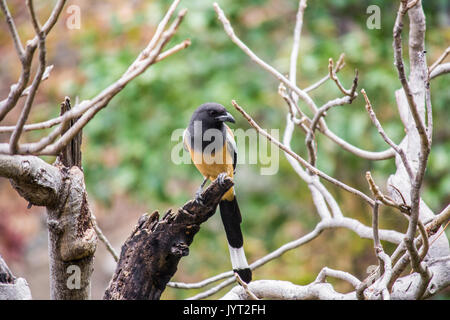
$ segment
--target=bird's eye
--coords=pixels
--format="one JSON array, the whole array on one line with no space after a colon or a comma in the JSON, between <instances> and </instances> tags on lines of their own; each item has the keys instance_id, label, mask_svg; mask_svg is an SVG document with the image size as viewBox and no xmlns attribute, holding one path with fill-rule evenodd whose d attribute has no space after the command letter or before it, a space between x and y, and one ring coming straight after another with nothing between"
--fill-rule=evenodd
<instances>
[{"instance_id":1,"label":"bird's eye","mask_svg":"<svg viewBox=\"0 0 450 320\"><path fill-rule=\"evenodd\" d=\"M214 110L210 110L209 113L211 116L215 116L217 113L218 112Z\"/></svg>"}]
</instances>

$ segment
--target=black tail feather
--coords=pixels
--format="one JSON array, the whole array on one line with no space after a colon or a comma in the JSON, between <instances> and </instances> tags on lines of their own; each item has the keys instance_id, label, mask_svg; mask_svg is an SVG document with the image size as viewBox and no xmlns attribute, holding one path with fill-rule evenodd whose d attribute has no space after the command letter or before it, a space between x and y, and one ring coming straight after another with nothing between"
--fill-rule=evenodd
<instances>
[{"instance_id":1,"label":"black tail feather","mask_svg":"<svg viewBox=\"0 0 450 320\"><path fill-rule=\"evenodd\" d=\"M230 251L231 262L234 270L244 282L249 283L252 278L252 272L248 266L243 247L243 237L240 225L242 221L240 210L235 197L232 201L224 200L219 202L221 216L228 242Z\"/></svg>"},{"instance_id":2,"label":"black tail feather","mask_svg":"<svg viewBox=\"0 0 450 320\"><path fill-rule=\"evenodd\" d=\"M233 271L237 273L242 280L246 283L250 283L252 279L252 272L250 268L247 268L243 269L234 269Z\"/></svg>"}]
</instances>

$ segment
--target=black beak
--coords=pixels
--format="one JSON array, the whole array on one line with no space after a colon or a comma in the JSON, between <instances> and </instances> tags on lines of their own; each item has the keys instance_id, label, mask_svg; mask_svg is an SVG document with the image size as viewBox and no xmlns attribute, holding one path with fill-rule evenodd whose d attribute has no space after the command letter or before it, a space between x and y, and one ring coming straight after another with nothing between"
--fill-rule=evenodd
<instances>
[{"instance_id":1,"label":"black beak","mask_svg":"<svg viewBox=\"0 0 450 320\"><path fill-rule=\"evenodd\" d=\"M224 115L221 115L216 117L215 119L218 121L224 122L228 122L235 123L235 120L232 115L228 112Z\"/></svg>"}]
</instances>

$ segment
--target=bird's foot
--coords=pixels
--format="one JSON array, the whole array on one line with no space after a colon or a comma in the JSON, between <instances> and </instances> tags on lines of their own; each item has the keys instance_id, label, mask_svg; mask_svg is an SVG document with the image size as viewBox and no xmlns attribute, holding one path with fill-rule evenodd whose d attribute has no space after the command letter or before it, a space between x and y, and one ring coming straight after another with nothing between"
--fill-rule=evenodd
<instances>
[{"instance_id":1,"label":"bird's foot","mask_svg":"<svg viewBox=\"0 0 450 320\"><path fill-rule=\"evenodd\" d=\"M228 176L227 173L223 172L225 173L221 173L217 176L217 180L219 184L219 185L223 186L225 182L225 178Z\"/></svg>"},{"instance_id":2,"label":"bird's foot","mask_svg":"<svg viewBox=\"0 0 450 320\"><path fill-rule=\"evenodd\" d=\"M198 191L197 189L197 192L196 192L194 201L199 204L199 205L204 206L204 198L202 196L202 190L200 187Z\"/></svg>"}]
</instances>

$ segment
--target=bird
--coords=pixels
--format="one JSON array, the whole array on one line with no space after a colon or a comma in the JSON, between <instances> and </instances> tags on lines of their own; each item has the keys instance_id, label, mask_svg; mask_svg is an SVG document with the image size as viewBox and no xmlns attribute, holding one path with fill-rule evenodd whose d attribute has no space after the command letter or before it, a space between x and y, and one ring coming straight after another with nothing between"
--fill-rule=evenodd
<instances>
[{"instance_id":1,"label":"bird","mask_svg":"<svg viewBox=\"0 0 450 320\"><path fill-rule=\"evenodd\" d=\"M203 188L208 180L223 179L224 173L233 179L236 173L237 155L237 150L233 132L224 122L236 123L234 117L228 112L224 106L218 103L210 102L201 105L193 112L188 126L185 130L183 136L183 143L185 148L189 153L194 164L204 178L203 182L196 192L196 201L202 202L201 193ZM223 196L219 203L220 213L228 244L231 263L233 271L238 274L242 281L249 283L252 279L252 273L247 261L243 245L243 237L240 225L242 221L242 217L235 193L234 187L231 187Z\"/></svg>"}]
</instances>

